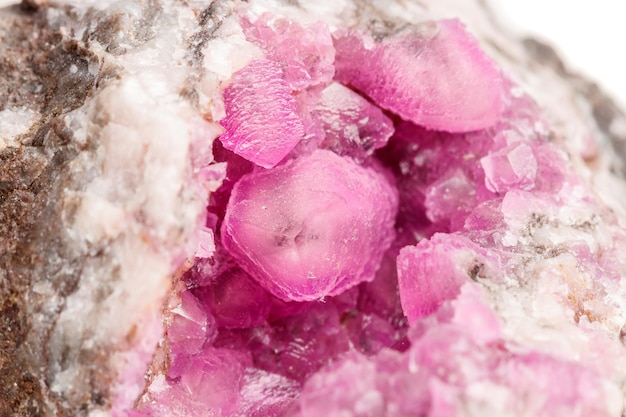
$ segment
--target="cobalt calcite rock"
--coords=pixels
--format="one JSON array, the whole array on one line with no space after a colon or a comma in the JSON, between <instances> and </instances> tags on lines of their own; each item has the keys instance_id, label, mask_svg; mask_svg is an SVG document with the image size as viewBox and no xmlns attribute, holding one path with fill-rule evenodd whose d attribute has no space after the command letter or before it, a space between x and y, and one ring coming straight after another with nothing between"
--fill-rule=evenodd
<instances>
[{"instance_id":1,"label":"cobalt calcite rock","mask_svg":"<svg viewBox=\"0 0 626 417\"><path fill-rule=\"evenodd\" d=\"M0 11L0 416L172 417L384 417L541 416L619 417L624 415L626 389L626 187L625 116L596 86L568 72L548 46L529 39L517 40L498 27L482 1L300 2L264 0L164 1L27 1Z\"/></svg>"}]
</instances>

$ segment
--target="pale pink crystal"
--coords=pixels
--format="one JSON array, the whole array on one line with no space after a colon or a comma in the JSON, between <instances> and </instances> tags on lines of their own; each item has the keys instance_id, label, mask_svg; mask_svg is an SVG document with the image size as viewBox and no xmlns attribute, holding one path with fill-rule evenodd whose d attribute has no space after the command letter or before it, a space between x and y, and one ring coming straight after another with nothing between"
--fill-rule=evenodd
<instances>
[{"instance_id":1,"label":"pale pink crystal","mask_svg":"<svg viewBox=\"0 0 626 417\"><path fill-rule=\"evenodd\" d=\"M221 122L227 131L219 138L225 148L264 168L272 168L288 154L304 136L304 128L301 120L297 113L297 104L284 80L282 70L278 64L269 60L256 60L235 74L224 92L224 101L227 115Z\"/></svg>"},{"instance_id":2,"label":"pale pink crystal","mask_svg":"<svg viewBox=\"0 0 626 417\"><path fill-rule=\"evenodd\" d=\"M401 250L397 260L399 289L403 310L410 323L437 310L445 301L455 299L460 291L461 286L477 274L483 268L486 261L484 254L479 247L463 236L459 235L436 234L430 240L423 240L415 246L407 246Z\"/></svg>"},{"instance_id":3,"label":"pale pink crystal","mask_svg":"<svg viewBox=\"0 0 626 417\"><path fill-rule=\"evenodd\" d=\"M172 343L173 352L190 355L198 354L206 342L210 342L216 336L215 321L211 316L207 314L204 308L197 299L188 290L181 293L181 297L180 304L172 311L173 315L167 333L169 341Z\"/></svg>"},{"instance_id":4,"label":"pale pink crystal","mask_svg":"<svg viewBox=\"0 0 626 417\"><path fill-rule=\"evenodd\" d=\"M283 71L283 77L288 86L294 90L303 90L310 87L327 83L331 81L335 71L334 65L335 53L330 32L327 25L321 21L305 27L287 19L275 17L269 13L265 13L253 21L249 18L245 17L240 20L247 38L264 49L268 58L278 63Z\"/></svg>"},{"instance_id":5,"label":"pale pink crystal","mask_svg":"<svg viewBox=\"0 0 626 417\"><path fill-rule=\"evenodd\" d=\"M376 389L377 381L376 363L358 355L350 355L331 371L320 372L311 378L306 384L299 401L300 410L298 415L304 417L333 416L340 416L344 415L358 417L385 416L385 399L383 394ZM360 404L362 411L355 409L354 404Z\"/></svg>"},{"instance_id":6,"label":"pale pink crystal","mask_svg":"<svg viewBox=\"0 0 626 417\"><path fill-rule=\"evenodd\" d=\"M338 83L332 83L321 92L321 99L316 108L316 113L325 135L320 147L331 150L337 154L350 156L362 159L373 154L373 151L386 145L393 132L393 125L391 120L377 107L350 89Z\"/></svg>"},{"instance_id":7,"label":"pale pink crystal","mask_svg":"<svg viewBox=\"0 0 626 417\"><path fill-rule=\"evenodd\" d=\"M440 178L428 186L425 191L425 195L424 206L426 210L426 215L430 221L437 223L450 219L456 220L459 215L462 216L468 213L468 208L475 204L476 196L476 191L471 181L461 169L450 170L445 176Z\"/></svg>"},{"instance_id":8,"label":"pale pink crystal","mask_svg":"<svg viewBox=\"0 0 626 417\"><path fill-rule=\"evenodd\" d=\"M463 24L456 20L444 20L408 27L377 42L357 32L340 32L335 34L337 80L363 92L379 105L397 114L403 118L430 129L459 132L481 129L494 125L497 121L502 107L502 78L499 71L481 49L476 39L467 32Z\"/></svg>"},{"instance_id":9,"label":"pale pink crystal","mask_svg":"<svg viewBox=\"0 0 626 417\"><path fill-rule=\"evenodd\" d=\"M598 375L574 362L570 362L537 352L527 353L513 343L505 343L498 318L484 300L479 288L468 282L459 291L457 297L444 302L436 314L417 320L410 335L412 344L405 354L384 350L372 358L351 352L307 380L300 396L298 409L290 415L304 417L323 416L416 416L451 417L462 415L466 409L476 409L491 415L531 415L540 417L603 416L610 415L610 393L604 388Z\"/></svg>"},{"instance_id":10,"label":"pale pink crystal","mask_svg":"<svg viewBox=\"0 0 626 417\"><path fill-rule=\"evenodd\" d=\"M278 417L286 414L296 401L300 391L300 384L283 376L271 373L259 369L247 368L244 380L244 384L241 391L241 405L236 417Z\"/></svg>"},{"instance_id":11,"label":"pale pink crystal","mask_svg":"<svg viewBox=\"0 0 626 417\"><path fill-rule=\"evenodd\" d=\"M481 164L485 172L485 185L490 191L502 193L507 191L512 188L527 189L531 189L534 185L537 172L537 163L532 150L531 146L525 143L515 143L504 148L481 159Z\"/></svg>"},{"instance_id":12,"label":"pale pink crystal","mask_svg":"<svg viewBox=\"0 0 626 417\"><path fill-rule=\"evenodd\" d=\"M239 410L241 398L241 390L245 382L245 369L250 363L250 359L244 354L227 349L207 348L197 355L190 356L178 378L171 379L161 376L152 383L147 394L149 400L141 405L140 410L146 412L153 417L183 417L207 415L224 416L233 415Z\"/></svg>"},{"instance_id":13,"label":"pale pink crystal","mask_svg":"<svg viewBox=\"0 0 626 417\"><path fill-rule=\"evenodd\" d=\"M340 157L329 151L317 151L310 155L269 171L258 171L241 179L233 190L222 228L222 243L248 272L263 286L275 295L286 300L314 300L329 295L338 294L360 282L373 279L382 257L394 237L393 226L397 205L397 197L385 176L373 169L361 167L349 159Z\"/></svg>"},{"instance_id":14,"label":"pale pink crystal","mask_svg":"<svg viewBox=\"0 0 626 417\"><path fill-rule=\"evenodd\" d=\"M202 227L199 232L199 237L198 248L195 255L196 258L208 258L212 256L215 251L215 247L214 234L212 229L206 227Z\"/></svg>"}]
</instances>

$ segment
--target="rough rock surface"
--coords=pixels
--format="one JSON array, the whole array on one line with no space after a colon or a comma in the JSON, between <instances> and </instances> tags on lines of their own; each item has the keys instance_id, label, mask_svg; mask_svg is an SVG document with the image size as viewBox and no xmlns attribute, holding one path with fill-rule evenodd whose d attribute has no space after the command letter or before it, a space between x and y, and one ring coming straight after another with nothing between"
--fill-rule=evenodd
<instances>
[{"instance_id":1,"label":"rough rock surface","mask_svg":"<svg viewBox=\"0 0 626 417\"><path fill-rule=\"evenodd\" d=\"M492 371L517 396L534 392L532 376L536 369L557 369L561 379L540 381L539 388L548 388L569 378L568 392L554 399L557 409L584 391L589 402L606 401L606 407L582 409L589 415L616 415L622 413L626 368L623 327L626 322L626 267L620 257L626 243L622 229L626 223L626 165L626 116L593 84L569 72L549 47L531 39L519 40L508 36L478 0L275 2L270 1L136 0L123 2L62 0L46 2L33 1L0 10L0 416L121 416L132 410L149 382L150 392L142 398L146 405L162 391L180 400L165 387L164 372L180 372L186 387L201 388L217 380L240 384L249 399L262 392L267 404L242 403L240 413L277 413L303 389L298 415L337 415L362 403L376 411L381 399L368 396L374 388L403 375L395 370L409 366L396 350L386 352L375 362L363 358L382 347L368 346L308 379L326 363L300 357L286 346L280 357L299 371L280 376L265 346L257 348L262 367L246 366L248 359L219 346L197 353L217 325L234 330L219 339L223 346L237 343L238 328L252 326L272 315L289 317L283 330L270 336L282 344L298 328L305 343L338 355L355 343L350 325L386 335L396 330L370 316L351 319L340 315L344 305L365 304L399 315L380 295L395 289L379 288L376 281L364 285L358 302L352 292L330 304L316 303L303 312L281 303L234 322L226 304L213 318L205 316L195 299L215 303L216 291L245 291L266 296L241 270L231 285L200 291L190 298L179 278L193 256L212 256L212 220L204 211L209 193L251 169L245 164L215 162L223 149L212 143L224 129L217 123L226 113L220 90L236 72L267 52L247 39L235 12L246 6L259 15L266 11L306 24L325 21L331 29L359 27L379 39L410 22L459 17L498 64L536 100L545 117L546 134L590 194L596 213L569 212L565 224L554 207L532 206L534 214L518 209L534 202L523 193L509 193L503 203L507 223L522 230L525 240L511 243L520 256L508 280L491 279L488 253L483 263L459 263L484 292L478 295L454 281L445 291L429 288L444 296L439 304L404 307L411 323L436 310L447 298L459 297L410 332L414 364L439 363L427 353L440 348L446 337L477 347L471 365ZM563 233L589 243L601 256L611 284L598 290L593 277L604 274L578 262L592 255L560 251ZM486 183L491 193L524 187L536 174L527 163L528 149L517 149L521 167L505 179ZM334 402L318 397L328 382L352 388L351 372L364 376L349 397ZM191 414L209 405L231 416L236 399L226 390L211 403L187 404ZM491 305L499 318L486 311L475 323L463 322L463 305ZM458 218L441 204L425 205L423 215L431 222ZM416 387L423 396L436 391L442 408L459 393L445 387ZM501 337L540 354L517 352L507 357L492 341ZM176 368L175 356L193 353L197 374ZM162 313L165 304L165 327L183 319L186 333L163 336ZM480 162L486 170L512 161L497 153ZM434 416L490 411L504 415L498 407L460 411L462 404ZM538 256L549 273L534 279L528 263ZM464 385L465 394L476 403L488 403L478 391ZM479 326L494 320L504 323L493 335ZM180 342L184 352L167 352L170 342ZM432 238L433 254L446 239ZM487 365L488 357L501 358L500 366ZM564 314L557 299L562 294L568 307ZM303 331L323 322L323 331ZM403 394L402 384L385 388ZM295 74L294 86L303 84L300 72ZM571 362L555 362L551 355L561 356ZM487 238L476 232L471 238L478 242ZM608 229L614 241L601 240ZM526 380L515 377L527 369ZM307 152L303 144L292 151ZM464 243L460 252L474 249ZM605 296L593 302L595 293Z\"/></svg>"}]
</instances>

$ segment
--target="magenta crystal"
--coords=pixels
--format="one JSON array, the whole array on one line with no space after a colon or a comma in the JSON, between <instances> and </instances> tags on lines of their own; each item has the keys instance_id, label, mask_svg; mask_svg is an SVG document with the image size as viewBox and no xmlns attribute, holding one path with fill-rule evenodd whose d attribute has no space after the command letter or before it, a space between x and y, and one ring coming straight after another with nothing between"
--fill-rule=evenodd
<instances>
[{"instance_id":1,"label":"magenta crystal","mask_svg":"<svg viewBox=\"0 0 626 417\"><path fill-rule=\"evenodd\" d=\"M211 285L202 288L198 291L199 297L204 304L208 306L218 325L227 328L242 328L255 327L264 323L268 316L270 308L270 303L267 293L243 271L236 266L220 274Z\"/></svg>"},{"instance_id":2,"label":"magenta crystal","mask_svg":"<svg viewBox=\"0 0 626 417\"><path fill-rule=\"evenodd\" d=\"M325 296L337 294L361 282L373 279L382 257L394 237L393 227L397 204L397 196L384 175L371 168L361 167L351 160L327 151L317 151L310 155L269 171L258 171L242 178L233 190L222 228L222 243L248 272L263 286L275 295L285 300L314 300Z\"/></svg>"},{"instance_id":3,"label":"magenta crystal","mask_svg":"<svg viewBox=\"0 0 626 417\"><path fill-rule=\"evenodd\" d=\"M305 309L288 317L271 322L271 328L258 329L245 339L247 348L251 350L255 359L255 365L259 368L272 373L282 375L291 380L303 383L313 374L336 359L337 357L351 349L350 339L343 322L345 318L340 310L333 303L327 302L298 303L307 305Z\"/></svg>"},{"instance_id":4,"label":"magenta crystal","mask_svg":"<svg viewBox=\"0 0 626 417\"><path fill-rule=\"evenodd\" d=\"M304 137L304 126L297 112L297 104L283 78L283 73L278 63L268 60L256 60L235 74L230 85L224 90L224 101L227 115L221 122L227 131L219 138L225 148L264 168L272 168L282 160L297 144Z\"/></svg>"},{"instance_id":5,"label":"magenta crystal","mask_svg":"<svg viewBox=\"0 0 626 417\"><path fill-rule=\"evenodd\" d=\"M400 32L377 41L355 32L341 32L336 35L337 60L336 65L338 80L361 91L382 107L395 113L405 119L428 128L453 132L463 132L486 128L497 122L502 106L502 78L500 72L480 48L477 40L467 32L463 24L457 20L444 20L405 28Z\"/></svg>"},{"instance_id":6,"label":"magenta crystal","mask_svg":"<svg viewBox=\"0 0 626 417\"><path fill-rule=\"evenodd\" d=\"M267 13L249 19L261 10L251 6L237 11L249 47L265 57L238 71L224 91L226 131L211 150L221 169L198 174L207 183L223 181L207 202L208 215L200 217L194 265L184 274L166 317L166 335L139 410L154 416L205 415L224 417L412 416L455 417L460 415L605 416L618 404L611 365L624 353L617 338L624 321L610 296L626 267L617 242L626 242L626 236L598 207L586 181L573 173L576 162L554 140L538 106L498 70L458 20L446 20L405 27L392 33L378 26L374 38L354 30L338 29L331 38L327 24L302 25ZM557 333L567 337L555 348L545 343ZM534 300L550 307L539 310Z\"/></svg>"}]
</instances>

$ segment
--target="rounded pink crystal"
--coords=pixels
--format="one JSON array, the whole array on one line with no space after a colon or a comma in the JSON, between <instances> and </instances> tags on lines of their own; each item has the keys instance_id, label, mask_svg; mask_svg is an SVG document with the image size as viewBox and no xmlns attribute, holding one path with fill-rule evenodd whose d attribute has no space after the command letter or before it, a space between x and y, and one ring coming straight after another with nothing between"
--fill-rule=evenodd
<instances>
[{"instance_id":1,"label":"rounded pink crystal","mask_svg":"<svg viewBox=\"0 0 626 417\"><path fill-rule=\"evenodd\" d=\"M467 32L463 24L457 20L444 20L409 27L378 42L355 32L336 34L336 79L361 91L382 107L395 113L405 119L430 129L452 132L465 132L490 127L498 121L502 106L502 77L496 66L481 49L477 40Z\"/></svg>"},{"instance_id":2,"label":"rounded pink crystal","mask_svg":"<svg viewBox=\"0 0 626 417\"><path fill-rule=\"evenodd\" d=\"M257 171L242 178L233 189L221 231L223 244L249 274L274 295L288 301L314 300L329 295L335 295L361 282L371 280L379 266L383 255L394 237L393 225L398 203L396 192L384 175L373 169L360 166L350 159L341 157L331 152L319 150L308 156L267 171Z\"/></svg>"}]
</instances>

